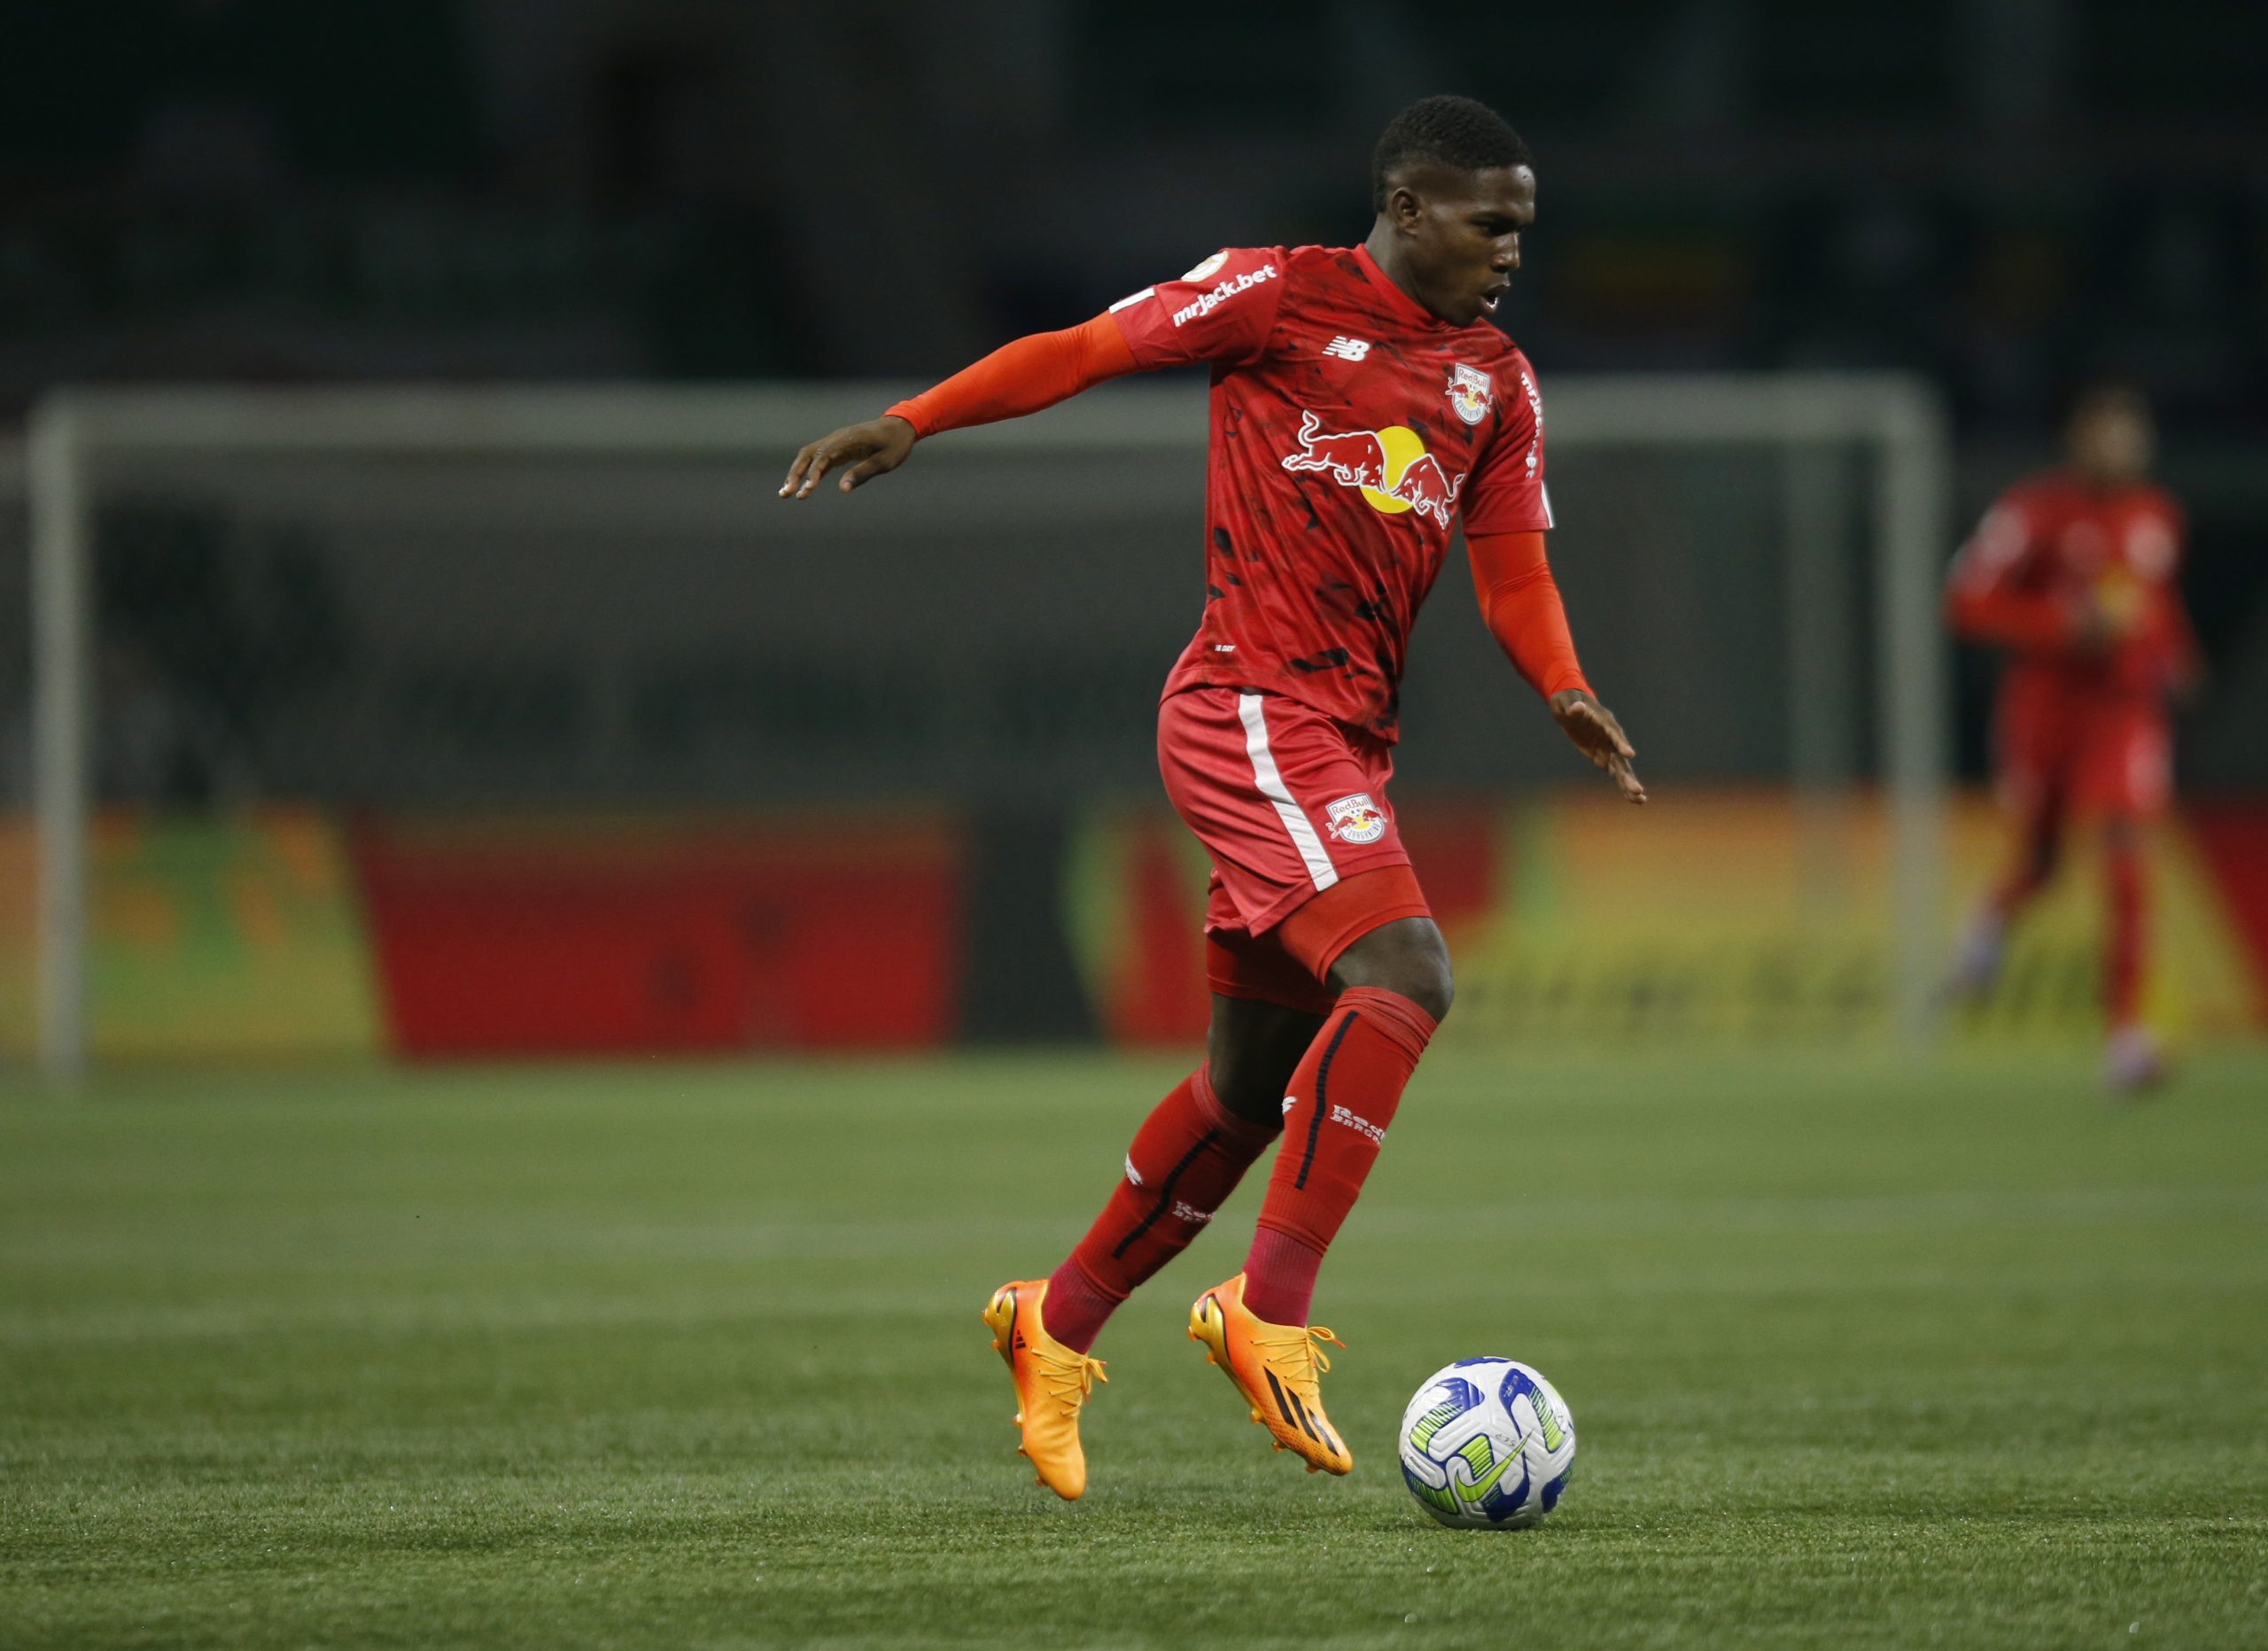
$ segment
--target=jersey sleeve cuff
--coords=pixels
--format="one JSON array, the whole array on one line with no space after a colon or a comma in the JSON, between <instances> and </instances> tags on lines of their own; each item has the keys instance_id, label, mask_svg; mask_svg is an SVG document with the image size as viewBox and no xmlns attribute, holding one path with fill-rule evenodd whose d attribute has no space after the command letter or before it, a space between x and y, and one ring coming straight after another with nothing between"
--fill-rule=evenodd
<instances>
[{"instance_id":1,"label":"jersey sleeve cuff","mask_svg":"<svg viewBox=\"0 0 2268 1651\"><path fill-rule=\"evenodd\" d=\"M1146 346L1145 339L1138 331L1126 310L1120 306L1114 306L1106 312L1139 370L1149 370L1160 364Z\"/></svg>"}]
</instances>

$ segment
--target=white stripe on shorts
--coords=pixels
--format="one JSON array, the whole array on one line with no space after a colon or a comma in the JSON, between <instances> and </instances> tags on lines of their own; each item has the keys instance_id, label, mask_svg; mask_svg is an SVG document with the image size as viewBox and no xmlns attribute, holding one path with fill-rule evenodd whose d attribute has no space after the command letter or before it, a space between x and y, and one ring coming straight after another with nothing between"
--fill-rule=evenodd
<instances>
[{"instance_id":1,"label":"white stripe on shorts","mask_svg":"<svg viewBox=\"0 0 2268 1651\"><path fill-rule=\"evenodd\" d=\"M1275 807L1318 892L1331 888L1340 878L1311 822L1285 787L1269 746L1264 713L1264 695L1244 693L1239 696L1239 716L1247 732L1247 745L1257 787Z\"/></svg>"}]
</instances>

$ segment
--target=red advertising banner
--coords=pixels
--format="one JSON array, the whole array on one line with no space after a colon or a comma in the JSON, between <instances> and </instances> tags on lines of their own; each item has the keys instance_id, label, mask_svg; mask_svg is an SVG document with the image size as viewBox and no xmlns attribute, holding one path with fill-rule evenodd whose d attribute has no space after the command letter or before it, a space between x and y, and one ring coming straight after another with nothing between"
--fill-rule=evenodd
<instances>
[{"instance_id":1,"label":"red advertising banner","mask_svg":"<svg viewBox=\"0 0 2268 1651\"><path fill-rule=\"evenodd\" d=\"M360 825L352 836L392 1049L412 1058L733 1051L784 1048L916 1048L944 1043L953 1031L961 947L960 856L957 833L945 822L781 824L749 817L681 822L517 819Z\"/></svg>"}]
</instances>

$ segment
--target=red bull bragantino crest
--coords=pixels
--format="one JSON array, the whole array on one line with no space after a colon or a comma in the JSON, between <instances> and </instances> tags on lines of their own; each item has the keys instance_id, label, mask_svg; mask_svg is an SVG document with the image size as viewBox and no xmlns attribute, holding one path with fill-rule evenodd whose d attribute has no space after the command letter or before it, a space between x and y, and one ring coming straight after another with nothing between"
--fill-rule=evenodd
<instances>
[{"instance_id":1,"label":"red bull bragantino crest","mask_svg":"<svg viewBox=\"0 0 2268 1651\"><path fill-rule=\"evenodd\" d=\"M1461 420L1467 424L1478 424L1487 414L1493 403L1493 384L1487 374L1469 365L1459 363L1453 367L1447 391L1452 407Z\"/></svg>"},{"instance_id":2,"label":"red bull bragantino crest","mask_svg":"<svg viewBox=\"0 0 2268 1651\"><path fill-rule=\"evenodd\" d=\"M1377 430L1325 431L1314 412L1303 409L1299 451L1284 456L1282 468L1290 472L1324 474L1340 485L1358 489L1372 508L1387 515L1413 510L1447 530L1466 475L1449 476L1412 429L1397 425Z\"/></svg>"},{"instance_id":3,"label":"red bull bragantino crest","mask_svg":"<svg viewBox=\"0 0 2268 1651\"><path fill-rule=\"evenodd\" d=\"M1357 793L1327 804L1327 828L1333 840L1352 844L1366 844L1378 841L1385 834L1386 818L1368 793Z\"/></svg>"}]
</instances>

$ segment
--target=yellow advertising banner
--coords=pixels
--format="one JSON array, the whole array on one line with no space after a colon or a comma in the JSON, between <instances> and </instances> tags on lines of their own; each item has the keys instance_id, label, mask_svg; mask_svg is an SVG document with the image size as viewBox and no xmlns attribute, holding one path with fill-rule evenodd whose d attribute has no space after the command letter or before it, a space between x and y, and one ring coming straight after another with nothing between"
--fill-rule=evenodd
<instances>
[{"instance_id":1,"label":"yellow advertising banner","mask_svg":"<svg viewBox=\"0 0 2268 1651\"><path fill-rule=\"evenodd\" d=\"M1885 810L1867 794L1808 802L1779 790L1693 791L1667 787L1642 810L1592 788L1513 802L1398 798L1400 831L1455 957L1458 998L1442 1036L1478 1046L1535 1042L1613 1048L1634 1041L1759 1043L1889 1037L1892 1028L1891 843ZM1062 903L1073 949L1105 1035L1128 1043L1183 1044L1201 1037L1208 1011L1198 935L1203 911L1204 851L1163 810L1117 810L1090 816L1073 834ZM2268 826L2247 815L2213 834L2190 816L2168 821L2150 834L2148 1016L2174 1039L2256 1034L2268 1027L2262 956L2268 901L2246 833ZM2100 1035L2104 873L2095 842L2075 832L2054 883L2015 926L1999 981L1980 1002L1947 1005L1943 1027L1954 1040L2090 1039ZM1947 810L1943 908L1931 917L1948 965L1965 920L1999 874L2010 847L2004 822L1982 795L1964 795Z\"/></svg>"},{"instance_id":2,"label":"yellow advertising banner","mask_svg":"<svg viewBox=\"0 0 2268 1651\"><path fill-rule=\"evenodd\" d=\"M98 822L91 846L89 983L92 1053L98 1061L369 1058L381 1050L380 1024L352 872L339 829L311 810L270 809L211 821L154 820L108 813ZM0 821L0 1052L27 1060L35 1041L35 849L28 820Z\"/></svg>"},{"instance_id":3,"label":"yellow advertising banner","mask_svg":"<svg viewBox=\"0 0 2268 1651\"><path fill-rule=\"evenodd\" d=\"M1472 1041L1660 1039L1742 1042L1885 1035L1891 1026L1891 845L1885 810L1864 797L1807 806L1783 793L1671 793L1639 810L1609 797L1565 796L1504 813L1497 902L1448 927L1458 970L1458 1005L1444 1035ZM2230 919L2225 890L2179 821L2152 833L2149 1018L2175 1038L2257 1032L2264 997L2259 969ZM1977 1004L1948 1004L1946 1028L1955 1038L2068 1037L2098 1035L2104 878L2094 841L2075 833L2056 880L2012 929L2006 963L1992 992ZM1946 903L1937 919L1948 960L1964 920L1997 876L2008 847L2004 823L1984 798L1962 797L1947 816Z\"/></svg>"}]
</instances>

